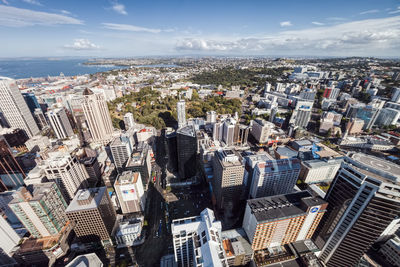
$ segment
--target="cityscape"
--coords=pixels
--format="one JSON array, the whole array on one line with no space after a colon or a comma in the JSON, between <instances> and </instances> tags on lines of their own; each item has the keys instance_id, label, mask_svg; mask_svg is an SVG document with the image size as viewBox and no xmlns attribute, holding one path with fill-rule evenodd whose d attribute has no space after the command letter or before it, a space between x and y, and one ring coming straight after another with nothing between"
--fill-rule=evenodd
<instances>
[{"instance_id":1,"label":"cityscape","mask_svg":"<svg viewBox=\"0 0 400 267\"><path fill-rule=\"evenodd\" d=\"M99 6L75 1L0 0L0 115L0 267L37 266L99 267L103 266L220 267L400 267L400 1L322 3L314 1L288 4L265 1L243 2L180 1L145 3L111 0L99 0ZM342 14L336 5L341 5L345 10Z\"/></svg>"}]
</instances>

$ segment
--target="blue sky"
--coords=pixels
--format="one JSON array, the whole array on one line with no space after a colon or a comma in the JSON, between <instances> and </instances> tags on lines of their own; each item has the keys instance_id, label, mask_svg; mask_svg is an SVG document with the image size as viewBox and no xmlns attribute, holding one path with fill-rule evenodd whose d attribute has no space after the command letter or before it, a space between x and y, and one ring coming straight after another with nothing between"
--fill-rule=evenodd
<instances>
[{"instance_id":1,"label":"blue sky","mask_svg":"<svg viewBox=\"0 0 400 267\"><path fill-rule=\"evenodd\" d=\"M71 56L120 57L158 55L229 55L306 56L400 56L400 0L320 1L234 1L183 0L179 1L105 0L78 1L32 0L0 0L0 57Z\"/></svg>"}]
</instances>

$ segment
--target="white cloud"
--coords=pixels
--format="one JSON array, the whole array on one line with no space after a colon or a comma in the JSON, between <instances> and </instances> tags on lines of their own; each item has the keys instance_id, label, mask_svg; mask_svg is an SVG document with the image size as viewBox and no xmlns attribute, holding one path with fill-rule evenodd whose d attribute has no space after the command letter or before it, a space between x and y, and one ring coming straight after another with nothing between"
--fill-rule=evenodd
<instances>
[{"instance_id":1,"label":"white cloud","mask_svg":"<svg viewBox=\"0 0 400 267\"><path fill-rule=\"evenodd\" d=\"M387 13L389 14L395 14L400 13L400 5L399 7L398 5L397 10L394 10Z\"/></svg>"},{"instance_id":2,"label":"white cloud","mask_svg":"<svg viewBox=\"0 0 400 267\"><path fill-rule=\"evenodd\" d=\"M71 15L71 12L70 12L66 10L61 10L60 12L63 14L67 15Z\"/></svg>"},{"instance_id":3,"label":"white cloud","mask_svg":"<svg viewBox=\"0 0 400 267\"><path fill-rule=\"evenodd\" d=\"M386 18L363 20L350 22L329 26L317 27L301 30L283 31L276 34L263 36L255 38L227 39L220 40L201 38L185 38L177 42L176 49L180 50L197 51L220 52L259 54L294 54L299 55L304 54L316 55L317 52L321 55L359 55L372 56L381 55L400 56L400 16Z\"/></svg>"},{"instance_id":4,"label":"white cloud","mask_svg":"<svg viewBox=\"0 0 400 267\"><path fill-rule=\"evenodd\" d=\"M326 20L331 21L344 21L347 19L340 17L329 17L327 18L326 19Z\"/></svg>"},{"instance_id":5,"label":"white cloud","mask_svg":"<svg viewBox=\"0 0 400 267\"><path fill-rule=\"evenodd\" d=\"M111 9L118 13L123 15L127 15L128 14L126 10L125 11L125 7L124 5L117 2L114 2L112 5Z\"/></svg>"},{"instance_id":6,"label":"white cloud","mask_svg":"<svg viewBox=\"0 0 400 267\"><path fill-rule=\"evenodd\" d=\"M284 22L280 22L280 26L283 27L292 26L292 23L289 21L282 21Z\"/></svg>"},{"instance_id":7,"label":"white cloud","mask_svg":"<svg viewBox=\"0 0 400 267\"><path fill-rule=\"evenodd\" d=\"M106 23L102 23L103 26L108 29L122 31L141 32L155 33L159 33L163 31L161 29L147 28L133 25L125 24ZM164 31L174 31L170 29L166 30Z\"/></svg>"},{"instance_id":8,"label":"white cloud","mask_svg":"<svg viewBox=\"0 0 400 267\"><path fill-rule=\"evenodd\" d=\"M0 5L0 26L19 27L38 25L48 25L71 24L83 24L83 21L68 16L52 13L42 12L8 6Z\"/></svg>"},{"instance_id":9,"label":"white cloud","mask_svg":"<svg viewBox=\"0 0 400 267\"><path fill-rule=\"evenodd\" d=\"M39 1L33 0L22 0L23 2L34 5L42 6L42 5Z\"/></svg>"},{"instance_id":10,"label":"white cloud","mask_svg":"<svg viewBox=\"0 0 400 267\"><path fill-rule=\"evenodd\" d=\"M73 43L74 44L70 44L64 45L64 48L76 50L97 50L101 48L99 46L92 43L87 39L75 39Z\"/></svg>"},{"instance_id":11,"label":"white cloud","mask_svg":"<svg viewBox=\"0 0 400 267\"><path fill-rule=\"evenodd\" d=\"M7 0L1 0L2 3L6 5L10 5L9 4Z\"/></svg>"},{"instance_id":12,"label":"white cloud","mask_svg":"<svg viewBox=\"0 0 400 267\"><path fill-rule=\"evenodd\" d=\"M358 13L361 15L370 14L377 13L380 11L377 9L371 9L373 10L369 10Z\"/></svg>"},{"instance_id":13,"label":"white cloud","mask_svg":"<svg viewBox=\"0 0 400 267\"><path fill-rule=\"evenodd\" d=\"M316 21L313 21L312 24L319 26L322 26L326 24L319 22Z\"/></svg>"}]
</instances>

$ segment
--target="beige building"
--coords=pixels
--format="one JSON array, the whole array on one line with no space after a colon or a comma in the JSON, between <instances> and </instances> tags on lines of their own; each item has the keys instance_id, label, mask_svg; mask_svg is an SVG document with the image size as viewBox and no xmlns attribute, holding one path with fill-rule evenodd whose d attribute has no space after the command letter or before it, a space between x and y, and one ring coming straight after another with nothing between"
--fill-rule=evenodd
<instances>
[{"instance_id":1,"label":"beige building","mask_svg":"<svg viewBox=\"0 0 400 267\"><path fill-rule=\"evenodd\" d=\"M76 224L74 230L76 234L81 240L83 242L97 242L106 240L110 240L112 231L116 220L116 214L109 196L106 187L101 187L97 188L92 188L79 190L74 198L71 202L66 211L67 218Z\"/></svg>"},{"instance_id":2,"label":"beige building","mask_svg":"<svg viewBox=\"0 0 400 267\"><path fill-rule=\"evenodd\" d=\"M262 119L258 119L254 120L252 125L251 132L255 139L260 143L267 143L272 132L275 126L272 122L269 122Z\"/></svg>"},{"instance_id":3,"label":"beige building","mask_svg":"<svg viewBox=\"0 0 400 267\"><path fill-rule=\"evenodd\" d=\"M218 208L222 209L231 203L234 206L241 198L243 193L244 187L243 183L244 173L244 165L242 161L242 157L235 151L228 149L224 150L216 151L214 156L213 165L214 176L213 181L213 188Z\"/></svg>"},{"instance_id":4,"label":"beige building","mask_svg":"<svg viewBox=\"0 0 400 267\"><path fill-rule=\"evenodd\" d=\"M83 110L90 133L94 142L99 143L104 145L108 143L112 138L113 128L111 119L108 108L107 103L104 98L104 95L100 93L94 94L91 90L87 89L84 92L84 100L82 106Z\"/></svg>"},{"instance_id":5,"label":"beige building","mask_svg":"<svg viewBox=\"0 0 400 267\"><path fill-rule=\"evenodd\" d=\"M126 171L118 176L114 184L114 188L122 211L122 213L132 213L144 211L145 205L145 198L143 186L141 177L141 173L137 172Z\"/></svg>"},{"instance_id":6,"label":"beige building","mask_svg":"<svg viewBox=\"0 0 400 267\"><path fill-rule=\"evenodd\" d=\"M351 135L358 134L363 132L364 121L360 119L353 119L347 123L346 128L348 134Z\"/></svg>"}]
</instances>

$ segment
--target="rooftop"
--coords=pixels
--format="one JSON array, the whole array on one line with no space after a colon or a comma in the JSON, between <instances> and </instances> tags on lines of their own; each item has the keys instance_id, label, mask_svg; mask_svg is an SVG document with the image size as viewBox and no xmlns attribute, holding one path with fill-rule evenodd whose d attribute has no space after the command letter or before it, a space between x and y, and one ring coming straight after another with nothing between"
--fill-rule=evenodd
<instances>
[{"instance_id":1,"label":"rooftop","mask_svg":"<svg viewBox=\"0 0 400 267\"><path fill-rule=\"evenodd\" d=\"M82 189L78 191L66 210L65 213L72 212L76 212L82 210L94 209L98 207L103 196L106 192L106 187L98 187L96 188Z\"/></svg>"},{"instance_id":2,"label":"rooftop","mask_svg":"<svg viewBox=\"0 0 400 267\"><path fill-rule=\"evenodd\" d=\"M116 181L115 184L118 185L127 184L131 184L136 183L138 179L140 174L139 172L125 171L123 173L118 176Z\"/></svg>"},{"instance_id":3,"label":"rooftop","mask_svg":"<svg viewBox=\"0 0 400 267\"><path fill-rule=\"evenodd\" d=\"M95 253L88 253L90 254L86 254L78 256L72 260L69 264L66 265L66 267L99 267L103 266L103 264Z\"/></svg>"}]
</instances>

